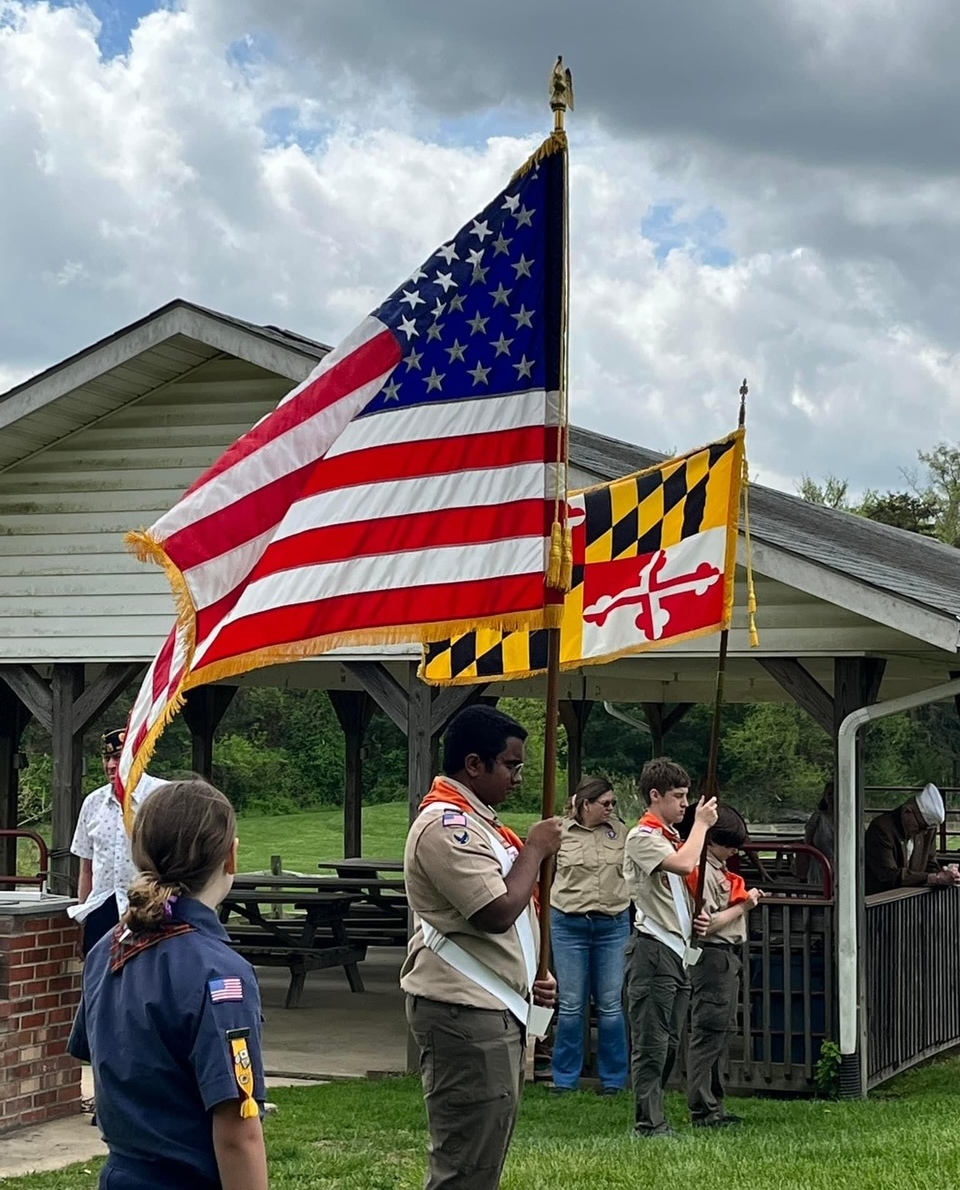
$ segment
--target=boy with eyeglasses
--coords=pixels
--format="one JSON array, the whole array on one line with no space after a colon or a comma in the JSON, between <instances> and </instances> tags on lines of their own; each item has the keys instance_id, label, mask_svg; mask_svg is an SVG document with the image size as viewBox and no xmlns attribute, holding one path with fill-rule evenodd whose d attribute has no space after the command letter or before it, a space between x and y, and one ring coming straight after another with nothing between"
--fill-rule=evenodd
<instances>
[{"instance_id":1,"label":"boy with eyeglasses","mask_svg":"<svg viewBox=\"0 0 960 1190\"><path fill-rule=\"evenodd\" d=\"M719 1128L742 1124L742 1119L725 1111L720 1068L725 1060L736 1025L743 947L746 937L746 916L763 894L759 889L747 889L741 876L728 870L727 864L748 839L746 825L740 814L730 806L719 806L716 823L707 833L707 858L703 889L704 910L710 918L699 944L703 955L690 971L692 997L687 1058L687 1085L688 1105L693 1126ZM696 871L687 880L692 892L696 892Z\"/></svg>"}]
</instances>

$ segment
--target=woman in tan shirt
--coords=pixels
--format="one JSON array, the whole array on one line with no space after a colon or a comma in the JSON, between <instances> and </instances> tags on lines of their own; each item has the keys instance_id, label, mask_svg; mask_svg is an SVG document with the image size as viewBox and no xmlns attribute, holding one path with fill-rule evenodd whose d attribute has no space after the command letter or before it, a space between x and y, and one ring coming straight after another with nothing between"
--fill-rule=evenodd
<instances>
[{"instance_id":1,"label":"woman in tan shirt","mask_svg":"<svg viewBox=\"0 0 960 1190\"><path fill-rule=\"evenodd\" d=\"M576 1090L583 1065L584 1015L592 999L596 1006L598 1023L598 1069L604 1094L615 1094L628 1085L628 1045L622 1001L625 947L629 937L629 896L622 872L626 828L615 812L617 802L608 780L596 777L584 779L575 791L565 819L551 898L551 929L555 970L559 986L559 1006L553 1056L553 1083L556 1091Z\"/></svg>"}]
</instances>

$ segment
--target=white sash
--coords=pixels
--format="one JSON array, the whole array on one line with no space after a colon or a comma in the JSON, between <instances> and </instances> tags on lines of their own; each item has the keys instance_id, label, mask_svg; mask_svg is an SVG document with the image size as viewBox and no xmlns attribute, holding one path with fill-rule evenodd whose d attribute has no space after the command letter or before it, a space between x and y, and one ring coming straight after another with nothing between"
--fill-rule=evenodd
<instances>
[{"instance_id":1,"label":"white sash","mask_svg":"<svg viewBox=\"0 0 960 1190\"><path fill-rule=\"evenodd\" d=\"M678 937L638 910L636 918L637 929L650 935L668 947L680 957L685 966L694 966L701 956L701 951L691 946L692 930L692 920L683 878L675 873L666 873L682 937Z\"/></svg>"},{"instance_id":2,"label":"white sash","mask_svg":"<svg viewBox=\"0 0 960 1190\"><path fill-rule=\"evenodd\" d=\"M523 1025L527 1025L531 1003L514 990L490 968L427 922L421 919L420 924L426 946L452 967L500 1001ZM537 967L535 942L530 922L529 909L525 908L514 924L518 937L526 969L528 989L532 989ZM503 844L499 836L472 814L469 819L472 827L479 828L486 837L501 867L502 876L506 876L512 868L514 858ZM429 805L426 810L450 811L464 813L462 806L437 802Z\"/></svg>"}]
</instances>

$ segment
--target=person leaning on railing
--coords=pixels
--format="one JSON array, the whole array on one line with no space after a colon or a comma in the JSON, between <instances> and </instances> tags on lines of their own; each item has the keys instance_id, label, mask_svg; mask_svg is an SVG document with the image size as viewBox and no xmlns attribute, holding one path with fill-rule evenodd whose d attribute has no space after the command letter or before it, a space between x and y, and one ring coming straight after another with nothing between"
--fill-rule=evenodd
<instances>
[{"instance_id":1,"label":"person leaning on railing","mask_svg":"<svg viewBox=\"0 0 960 1190\"><path fill-rule=\"evenodd\" d=\"M868 826L865 837L865 886L867 895L888 891L899 888L960 885L960 871L955 863L942 867L936 859L937 828L945 819L945 808L941 793L935 785L928 783L917 797L892 810L877 815Z\"/></svg>"},{"instance_id":2,"label":"person leaning on railing","mask_svg":"<svg viewBox=\"0 0 960 1190\"><path fill-rule=\"evenodd\" d=\"M592 776L580 782L567 808L551 897L551 930L555 968L559 987L559 1007L553 1054L553 1088L559 1092L577 1089L584 1058L584 1016L592 999L596 1006L598 1040L597 1063L603 1094L613 1095L627 1086L629 1069L626 1025L622 1000L626 944L630 935L629 896L622 869L627 828L615 812L618 803L608 779Z\"/></svg>"}]
</instances>

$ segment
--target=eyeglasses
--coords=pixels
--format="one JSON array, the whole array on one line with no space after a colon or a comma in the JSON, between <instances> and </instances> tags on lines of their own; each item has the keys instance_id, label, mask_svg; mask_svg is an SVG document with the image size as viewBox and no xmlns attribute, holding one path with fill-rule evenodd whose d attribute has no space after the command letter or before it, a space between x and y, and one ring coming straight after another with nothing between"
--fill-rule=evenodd
<instances>
[{"instance_id":1,"label":"eyeglasses","mask_svg":"<svg viewBox=\"0 0 960 1190\"><path fill-rule=\"evenodd\" d=\"M511 774L514 779L521 779L524 765L524 761L499 761Z\"/></svg>"},{"instance_id":2,"label":"eyeglasses","mask_svg":"<svg viewBox=\"0 0 960 1190\"><path fill-rule=\"evenodd\" d=\"M617 799L611 799L613 800L598 801L597 804L603 808L612 809L616 808L618 804Z\"/></svg>"}]
</instances>

